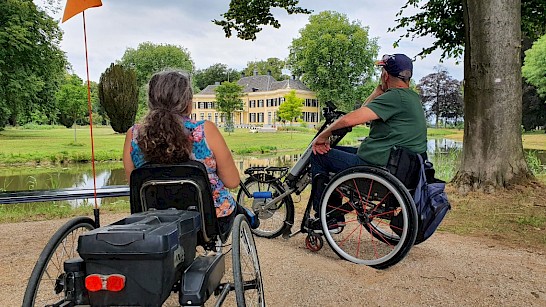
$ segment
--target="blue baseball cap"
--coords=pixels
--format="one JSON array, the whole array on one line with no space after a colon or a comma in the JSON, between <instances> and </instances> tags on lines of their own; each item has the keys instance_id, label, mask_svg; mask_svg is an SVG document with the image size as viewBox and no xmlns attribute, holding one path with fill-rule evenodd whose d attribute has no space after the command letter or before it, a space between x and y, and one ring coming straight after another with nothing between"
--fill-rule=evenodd
<instances>
[{"instance_id":1,"label":"blue baseball cap","mask_svg":"<svg viewBox=\"0 0 546 307\"><path fill-rule=\"evenodd\" d=\"M394 54L392 55L384 55L381 60L377 61L376 65L383 67L390 75L397 77L404 80L408 80L412 77L413 67L412 61L409 57L404 54Z\"/></svg>"}]
</instances>

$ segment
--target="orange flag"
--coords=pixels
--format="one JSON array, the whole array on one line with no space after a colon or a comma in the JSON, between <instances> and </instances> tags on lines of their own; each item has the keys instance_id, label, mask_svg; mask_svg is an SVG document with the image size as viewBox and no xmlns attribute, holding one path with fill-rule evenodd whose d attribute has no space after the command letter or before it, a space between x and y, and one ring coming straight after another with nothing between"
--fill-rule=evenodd
<instances>
[{"instance_id":1,"label":"orange flag","mask_svg":"<svg viewBox=\"0 0 546 307\"><path fill-rule=\"evenodd\" d=\"M74 16L80 13L89 8L102 6L102 4L101 0L67 0L66 6L64 12L62 22L64 22Z\"/></svg>"}]
</instances>

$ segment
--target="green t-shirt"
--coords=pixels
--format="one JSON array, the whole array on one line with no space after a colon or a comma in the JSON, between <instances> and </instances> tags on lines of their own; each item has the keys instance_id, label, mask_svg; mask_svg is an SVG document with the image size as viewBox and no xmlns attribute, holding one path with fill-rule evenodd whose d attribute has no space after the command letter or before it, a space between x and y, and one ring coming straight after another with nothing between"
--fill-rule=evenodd
<instances>
[{"instance_id":1,"label":"green t-shirt","mask_svg":"<svg viewBox=\"0 0 546 307\"><path fill-rule=\"evenodd\" d=\"M427 147L426 122L423 108L417 93L410 89L404 88L388 89L386 92L366 105L380 118L371 122L369 135L361 144L357 153L364 160L369 163L380 166L386 166L393 147L404 147L416 153L422 153L426 151Z\"/></svg>"}]
</instances>

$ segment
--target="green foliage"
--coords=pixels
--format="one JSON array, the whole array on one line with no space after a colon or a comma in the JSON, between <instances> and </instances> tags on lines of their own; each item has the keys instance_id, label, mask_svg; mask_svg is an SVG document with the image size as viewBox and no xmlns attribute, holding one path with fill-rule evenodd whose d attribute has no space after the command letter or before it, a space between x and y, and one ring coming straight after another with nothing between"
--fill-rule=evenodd
<instances>
[{"instance_id":1,"label":"green foliage","mask_svg":"<svg viewBox=\"0 0 546 307\"><path fill-rule=\"evenodd\" d=\"M271 12L271 8L283 8L288 14L301 13L308 14L312 12L297 6L299 0L263 0L259 1L249 0L232 0L228 11L222 15L224 19L220 20L213 20L214 24L221 26L224 30L226 37L231 37L233 31L235 31L238 37L245 40L256 40L256 34L262 30L261 25L270 25L277 29L281 25Z\"/></svg>"},{"instance_id":2,"label":"green foliage","mask_svg":"<svg viewBox=\"0 0 546 307\"><path fill-rule=\"evenodd\" d=\"M546 174L546 167L543 166L541 161L539 157L537 155L537 151L533 150L530 150L525 152L525 156L527 164L529 168L535 176L536 175L541 175Z\"/></svg>"},{"instance_id":3,"label":"green foliage","mask_svg":"<svg viewBox=\"0 0 546 307\"><path fill-rule=\"evenodd\" d=\"M110 67L101 75L98 87L100 104L104 107L106 113L110 119L110 123L115 132L124 133L134 124L138 105L138 89L136 73L133 69L112 63Z\"/></svg>"},{"instance_id":4,"label":"green foliage","mask_svg":"<svg viewBox=\"0 0 546 307\"><path fill-rule=\"evenodd\" d=\"M50 17L30 0L5 0L0 2L0 129L9 123L13 125L26 123L42 117L42 114L48 115L56 112L54 95L58 87L58 83L62 80L67 62L64 54L59 47L62 33L56 20Z\"/></svg>"},{"instance_id":5,"label":"green foliage","mask_svg":"<svg viewBox=\"0 0 546 307\"><path fill-rule=\"evenodd\" d=\"M287 94L284 95L285 100L279 107L278 112L279 119L291 122L298 119L301 116L304 102L305 100L296 96L296 91L292 90Z\"/></svg>"},{"instance_id":6,"label":"green foliage","mask_svg":"<svg viewBox=\"0 0 546 307\"><path fill-rule=\"evenodd\" d=\"M259 75L266 75L271 71L271 76L277 80L284 80L290 77L282 74L282 70L286 65L285 61L281 60L277 58L269 58L264 61L251 61L247 63L247 67L243 70L246 76L251 76L254 74L254 70L258 70L257 71Z\"/></svg>"},{"instance_id":7,"label":"green foliage","mask_svg":"<svg viewBox=\"0 0 546 307\"><path fill-rule=\"evenodd\" d=\"M335 102L342 110L347 111L352 110L356 100L359 99L357 87L366 83L375 73L375 67L374 63L378 50L377 39L368 37L368 27L363 27L358 21L350 22L346 16L336 12L326 11L309 17L309 22L300 32L300 37L293 40L289 48L290 52L288 59L288 65L294 74L302 77L303 82L312 90L316 92L318 99L322 102L330 100Z\"/></svg>"},{"instance_id":8,"label":"green foliage","mask_svg":"<svg viewBox=\"0 0 546 307\"><path fill-rule=\"evenodd\" d=\"M244 94L243 87L239 85L235 82L229 82L225 81L219 86L215 88L216 94L216 109L221 113L225 114L226 120L226 124L224 130L227 132L234 132L232 117L234 111L242 110L243 104L242 98Z\"/></svg>"},{"instance_id":9,"label":"green foliage","mask_svg":"<svg viewBox=\"0 0 546 307\"><path fill-rule=\"evenodd\" d=\"M464 38L465 38L463 12L463 0L407 0L406 4L398 11L396 21L398 25L388 31L394 32L400 29L407 29L406 34L402 35L394 44L395 48L402 39L422 37L434 37L435 39L431 46L423 48L417 56L425 56L438 49L442 50L441 58L461 58L463 54ZM546 2L542 0L522 0L521 5L522 31L524 36L535 39L541 35L546 33ZM404 16L404 12L407 10L413 13L416 9L420 11L411 16Z\"/></svg>"},{"instance_id":10,"label":"green foliage","mask_svg":"<svg viewBox=\"0 0 546 307\"><path fill-rule=\"evenodd\" d=\"M87 87L84 85L82 80L75 74L72 75L66 74L64 80L55 96L59 113L59 120L61 124L68 128L72 127L75 121L85 116L88 110L87 103Z\"/></svg>"},{"instance_id":11,"label":"green foliage","mask_svg":"<svg viewBox=\"0 0 546 307\"><path fill-rule=\"evenodd\" d=\"M149 42L145 42L138 45L137 49L127 48L122 58L118 64L135 69L137 78L137 83L139 87L146 85L153 74L166 69L177 69L184 70L190 73L194 72L194 64L191 58L189 51L183 47L169 44L156 44Z\"/></svg>"},{"instance_id":12,"label":"green foliage","mask_svg":"<svg viewBox=\"0 0 546 307\"><path fill-rule=\"evenodd\" d=\"M233 81L239 80L242 74L234 69L228 68L226 64L217 63L205 69L201 69L196 71L193 77L194 84L199 90L203 90L206 86L215 84L216 82Z\"/></svg>"},{"instance_id":13,"label":"green foliage","mask_svg":"<svg viewBox=\"0 0 546 307\"><path fill-rule=\"evenodd\" d=\"M544 73L546 70L546 35L543 35L541 38L534 42L531 48L525 52L525 57L524 64L522 68L522 74L528 82L537 88L537 92L543 97L546 97L546 74Z\"/></svg>"}]
</instances>

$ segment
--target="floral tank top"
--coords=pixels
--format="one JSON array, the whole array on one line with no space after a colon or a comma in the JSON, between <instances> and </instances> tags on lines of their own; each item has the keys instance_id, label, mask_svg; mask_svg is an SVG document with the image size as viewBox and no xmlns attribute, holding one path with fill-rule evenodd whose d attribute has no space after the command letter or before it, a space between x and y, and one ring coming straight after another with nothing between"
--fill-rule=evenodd
<instances>
[{"instance_id":1,"label":"floral tank top","mask_svg":"<svg viewBox=\"0 0 546 307\"><path fill-rule=\"evenodd\" d=\"M236 204L234 197L225 186L217 174L216 162L215 158L206 141L204 126L204 121L195 121L185 116L183 119L184 126L190 131L190 138L193 142L193 146L192 150L191 159L202 163L205 165L210 183L211 183L213 198L216 210L217 217L224 217L230 215L235 208ZM135 168L142 167L146 162L143 154L136 140L138 133L139 124L132 127L133 137L131 143L131 149L130 154Z\"/></svg>"}]
</instances>

